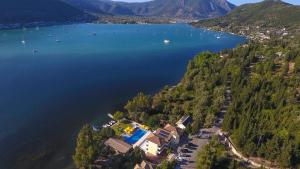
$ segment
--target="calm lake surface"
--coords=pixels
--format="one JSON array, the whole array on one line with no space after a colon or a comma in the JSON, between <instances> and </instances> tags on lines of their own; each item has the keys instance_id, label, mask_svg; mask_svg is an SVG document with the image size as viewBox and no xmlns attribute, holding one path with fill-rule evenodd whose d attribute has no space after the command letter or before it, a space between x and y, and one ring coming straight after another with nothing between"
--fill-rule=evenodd
<instances>
[{"instance_id":1,"label":"calm lake surface","mask_svg":"<svg viewBox=\"0 0 300 169\"><path fill-rule=\"evenodd\" d=\"M73 168L71 157L73 153L77 134L84 123L95 122L102 123L108 120L107 113L111 112L125 104L127 100L142 91L148 94L154 93L166 85L174 85L179 81L185 72L188 61L196 54L201 51L219 51L226 48L232 48L241 43L246 42L245 38L223 33L212 32L194 28L186 24L170 25L152 25L76 24L0 31L0 169L40 169L44 168L48 169ZM163 44L164 39L169 39L171 44Z\"/></svg>"}]
</instances>

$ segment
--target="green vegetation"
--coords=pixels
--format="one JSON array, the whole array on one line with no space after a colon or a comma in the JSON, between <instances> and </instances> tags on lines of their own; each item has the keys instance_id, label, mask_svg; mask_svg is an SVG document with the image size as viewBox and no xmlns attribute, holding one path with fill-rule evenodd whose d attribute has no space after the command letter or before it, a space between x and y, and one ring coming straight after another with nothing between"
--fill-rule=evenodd
<instances>
[{"instance_id":1,"label":"green vegetation","mask_svg":"<svg viewBox=\"0 0 300 169\"><path fill-rule=\"evenodd\" d=\"M274 162L282 167L299 167L300 161L300 75L299 69L300 46L299 38L292 39L275 39L262 44L251 42L249 44L241 46L231 50L225 50L218 54L207 52L202 53L196 56L189 64L186 73L181 81L177 86L171 87L167 86L158 93L152 96L145 95L140 93L127 103L125 115L132 119L148 125L153 128L162 126L166 123L175 123L182 115L187 114L193 116L193 122L190 128L191 132L196 132L202 127L211 126L224 101L225 86L229 76L232 80L231 87L233 98L223 123L223 129L230 133L235 145L244 155L261 157ZM224 149L211 143L210 147L205 148L206 155L199 155L199 163L208 163L206 168L217 167L219 163L228 165L228 168L238 168L241 166L236 162L228 159L226 154L222 154ZM89 146L82 146L85 148L84 153L88 159L98 153L85 152ZM126 127L126 124L122 124L120 128ZM118 133L117 124L114 130ZM210 151L212 146L216 150ZM220 55L224 56L222 59ZM80 133L79 138L82 137Z\"/></svg>"},{"instance_id":2,"label":"green vegetation","mask_svg":"<svg viewBox=\"0 0 300 169\"><path fill-rule=\"evenodd\" d=\"M161 165L156 168L159 169L174 169L176 166L176 161L172 161L170 162L166 161L162 161Z\"/></svg>"},{"instance_id":3,"label":"green vegetation","mask_svg":"<svg viewBox=\"0 0 300 169\"><path fill-rule=\"evenodd\" d=\"M99 158L104 159L105 162L101 164L104 168L117 169L132 169L136 163L140 163L144 159L145 155L143 151L139 149L135 149L127 154L122 155L122 154L118 155L111 149L105 145L104 146L104 142L110 137L115 136L115 131L110 128L104 128L99 131L93 131L90 125L85 125L80 131L77 140L77 144L75 153L73 159L75 163L77 168L86 169L93 168L96 159Z\"/></svg>"},{"instance_id":4,"label":"green vegetation","mask_svg":"<svg viewBox=\"0 0 300 169\"><path fill-rule=\"evenodd\" d=\"M202 151L199 152L198 155L196 163L197 165L197 169L244 169L240 163L232 159L227 152L224 146L218 142L217 138L215 136L210 142L210 143L203 148Z\"/></svg>"},{"instance_id":5,"label":"green vegetation","mask_svg":"<svg viewBox=\"0 0 300 169\"><path fill-rule=\"evenodd\" d=\"M187 71L181 82L175 87L166 87L160 92L151 97L147 95L147 107L144 111L147 118L139 120L153 126L159 126L166 122L173 123L184 114L188 114L192 115L194 121L191 127L192 132L197 132L201 127L211 125L214 121L216 114L220 109L224 100L224 87L229 75L233 78L231 87L233 96L232 101L224 120L223 129L230 133L235 144L245 155L261 157L274 162L283 167L298 166L300 163L300 95L300 76L298 70L299 60L300 54L298 38L293 40L287 39L276 40L278 39L271 40L263 44L251 42L232 50L226 50L220 53L225 57L221 58L216 54L205 52L197 56L189 63ZM149 119L156 119L153 124L149 123ZM134 98L130 103L135 102L140 99ZM130 112L132 115L136 112ZM149 99L151 103L149 106Z\"/></svg>"},{"instance_id":6,"label":"green vegetation","mask_svg":"<svg viewBox=\"0 0 300 169\"><path fill-rule=\"evenodd\" d=\"M293 59L289 58L287 54L279 56L276 51L289 51L281 44L274 48L270 43L266 47L251 44L249 47L236 49L231 56L237 59L231 59L236 64L228 66L228 70L233 76L232 93L233 91L233 101L231 106L225 117L223 128L231 133L235 144L241 149L244 154L251 156L258 156L263 157L269 160L278 162L283 167L299 165L300 155L299 151L300 145L300 127L299 118L300 114L299 99L299 74L294 72L289 72L288 65L296 61ZM251 62L257 65L251 70L248 69ZM258 60L258 55L263 55L266 59ZM296 53L292 58L299 57L300 53ZM233 73L234 68L239 71Z\"/></svg>"},{"instance_id":7,"label":"green vegetation","mask_svg":"<svg viewBox=\"0 0 300 169\"><path fill-rule=\"evenodd\" d=\"M189 64L188 67L187 72L181 82L175 87L170 87L166 86L163 90L151 97L140 93L130 101L128 103L125 107L128 111L130 118L148 125L153 128L159 127L168 122L174 124L181 116L186 114L192 116L194 121L191 127L192 131L196 132L203 126L209 126L213 124L216 114L220 109L224 101L224 77L226 77L221 70L223 67L224 61L219 59L219 55L208 52L204 52L195 57Z\"/></svg>"},{"instance_id":8,"label":"green vegetation","mask_svg":"<svg viewBox=\"0 0 300 169\"><path fill-rule=\"evenodd\" d=\"M112 126L111 128L115 131L116 135L120 136L124 131L124 129L128 127L132 127L131 123L127 121L119 121L119 122Z\"/></svg>"},{"instance_id":9,"label":"green vegetation","mask_svg":"<svg viewBox=\"0 0 300 169\"><path fill-rule=\"evenodd\" d=\"M100 132L96 132L91 129L91 126L87 125L85 125L80 131L77 140L77 145L73 159L77 168L89 168L90 166L98 156L107 156L112 154L112 152L109 148L104 145L104 140L112 136L114 136L114 131L109 128L103 128Z\"/></svg>"},{"instance_id":10,"label":"green vegetation","mask_svg":"<svg viewBox=\"0 0 300 169\"><path fill-rule=\"evenodd\" d=\"M266 0L262 3L250 4L241 6L225 17L203 21L194 24L194 25L213 29L233 32L246 35L254 39L259 32L271 37L269 41L251 42L247 45L242 46L232 50L224 51L226 65L222 71L224 71L232 76L232 85L231 87L233 96L231 105L226 113L223 125L223 129L229 132L235 144L244 155L262 157L273 162L282 168L291 167L295 168L300 167L300 78L299 70L300 64L300 30L300 10L299 6L295 6L278 1L270 0Z\"/></svg>"},{"instance_id":11,"label":"green vegetation","mask_svg":"<svg viewBox=\"0 0 300 169\"><path fill-rule=\"evenodd\" d=\"M129 118L130 118L136 121L140 121L144 120L142 118L144 113L148 113L148 112L151 108L151 101L150 96L147 96L142 93L140 93L130 101L127 104L124 108L128 111Z\"/></svg>"},{"instance_id":12,"label":"green vegetation","mask_svg":"<svg viewBox=\"0 0 300 169\"><path fill-rule=\"evenodd\" d=\"M124 113L120 111L118 111L114 113L113 118L118 121L122 119L123 117L124 119Z\"/></svg>"},{"instance_id":13,"label":"green vegetation","mask_svg":"<svg viewBox=\"0 0 300 169\"><path fill-rule=\"evenodd\" d=\"M135 149L127 154L123 155L120 155L110 156L109 162L104 166L104 168L115 169L133 169L136 163L141 163L142 159L146 158L145 157L145 155L143 151L138 148L135 148Z\"/></svg>"},{"instance_id":14,"label":"green vegetation","mask_svg":"<svg viewBox=\"0 0 300 169\"><path fill-rule=\"evenodd\" d=\"M228 15L220 19L216 19L195 23L196 26L202 26L214 29L236 32L243 30L246 35L256 35L260 31L270 36L269 40L251 42L233 49L228 49L219 53L203 52L189 62L186 73L178 85L173 87L167 86L155 95L151 96L140 93L126 104L124 114L129 118L147 125L154 129L168 123L174 124L183 115L190 115L193 119L193 123L187 129L192 133L197 133L201 127L210 127L213 123L225 100L225 86L230 76L231 83L232 100L224 119L222 128L229 133L235 145L245 156L260 157L272 162L282 168L300 168L300 36L299 32L300 24L300 8L279 1L267 0L261 3L241 6ZM240 164L234 160L226 153L226 149L214 139L199 155L197 162L199 168L203 169L218 168L228 168L233 169L242 168ZM74 159L84 165L99 152L87 151L95 146L81 136L90 134L79 134L79 142L85 142L79 145L78 152L82 152L85 158L75 155ZM164 162L160 167L167 168L170 164ZM90 135L87 139L94 139ZM288 36L282 35L288 32Z\"/></svg>"},{"instance_id":15,"label":"green vegetation","mask_svg":"<svg viewBox=\"0 0 300 169\"><path fill-rule=\"evenodd\" d=\"M215 19L203 20L197 23L194 23L194 25L203 27L207 27L219 30L222 28L226 30L229 30L236 33L240 31L240 29L246 26L250 28L249 32L250 31L258 31L257 26L267 29L271 28L272 29L279 29L284 27L294 29L300 29L296 27L298 27L300 23L300 7L285 3L281 1L270 0L266 0L260 3L246 4L241 6L235 9L230 13L226 16Z\"/></svg>"}]
</instances>

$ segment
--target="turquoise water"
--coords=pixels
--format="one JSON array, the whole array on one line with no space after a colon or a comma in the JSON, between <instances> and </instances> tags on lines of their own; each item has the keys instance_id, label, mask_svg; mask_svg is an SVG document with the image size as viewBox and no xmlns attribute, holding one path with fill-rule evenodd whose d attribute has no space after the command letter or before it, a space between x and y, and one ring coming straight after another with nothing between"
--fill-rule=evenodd
<instances>
[{"instance_id":1,"label":"turquoise water","mask_svg":"<svg viewBox=\"0 0 300 169\"><path fill-rule=\"evenodd\" d=\"M0 31L0 153L0 168L8 169L13 168L31 169L72 167L71 158L74 149L76 136L81 126L86 123L94 121L101 123L107 120L107 113L111 112L125 104L127 100L135 95L140 91L147 93L154 93L166 85L174 85L180 80L185 71L188 61L198 52L207 50L218 51L227 48L234 48L237 44L245 42L245 38L223 33L212 32L194 28L187 25L127 25L75 24L55 26ZM172 42L167 45L163 43L164 39L168 39Z\"/></svg>"},{"instance_id":2,"label":"turquoise water","mask_svg":"<svg viewBox=\"0 0 300 169\"><path fill-rule=\"evenodd\" d=\"M125 136L123 137L125 142L127 142L127 143L132 145L134 144L141 138L146 134L146 131L139 128L138 129L137 128L135 132L134 130L134 133L130 136Z\"/></svg>"}]
</instances>

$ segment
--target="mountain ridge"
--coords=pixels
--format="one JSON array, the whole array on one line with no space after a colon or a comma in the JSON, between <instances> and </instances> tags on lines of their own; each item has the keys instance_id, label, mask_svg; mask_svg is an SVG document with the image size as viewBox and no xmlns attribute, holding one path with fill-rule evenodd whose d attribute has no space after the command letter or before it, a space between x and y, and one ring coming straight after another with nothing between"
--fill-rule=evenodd
<instances>
[{"instance_id":1,"label":"mountain ridge","mask_svg":"<svg viewBox=\"0 0 300 169\"><path fill-rule=\"evenodd\" d=\"M184 19L195 19L212 18L225 15L236 7L234 5L225 0L156 0L145 2L137 2L133 3L125 2L120 2L108 0L63 0L73 6L82 10L87 11L91 13L106 13L114 15L125 15L153 17L179 18Z\"/></svg>"}]
</instances>

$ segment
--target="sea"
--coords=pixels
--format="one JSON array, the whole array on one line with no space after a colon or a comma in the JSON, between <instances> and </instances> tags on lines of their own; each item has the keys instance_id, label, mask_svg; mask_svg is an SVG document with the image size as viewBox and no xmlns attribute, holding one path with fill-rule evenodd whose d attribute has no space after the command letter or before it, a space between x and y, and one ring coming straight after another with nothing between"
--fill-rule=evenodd
<instances>
[{"instance_id":1,"label":"sea","mask_svg":"<svg viewBox=\"0 0 300 169\"><path fill-rule=\"evenodd\" d=\"M122 108L128 100L140 92L151 94L157 92L165 86L176 85L184 75L188 63L198 52L209 51L217 52L227 48L233 48L246 42L246 38L226 33L209 31L204 29L195 28L187 24L159 24L137 25L105 24L75 24L5 30L0 30L0 169L68 169L75 168L71 158L75 148L77 134L83 125L89 123L103 124L109 120L108 114Z\"/></svg>"}]
</instances>

